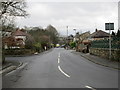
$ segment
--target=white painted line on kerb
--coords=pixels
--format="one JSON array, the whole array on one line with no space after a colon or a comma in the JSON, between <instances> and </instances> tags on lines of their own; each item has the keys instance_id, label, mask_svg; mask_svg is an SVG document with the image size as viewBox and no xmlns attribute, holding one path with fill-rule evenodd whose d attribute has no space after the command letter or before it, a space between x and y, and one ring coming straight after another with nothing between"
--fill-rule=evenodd
<instances>
[{"instance_id":1,"label":"white painted line on kerb","mask_svg":"<svg viewBox=\"0 0 120 90\"><path fill-rule=\"evenodd\" d=\"M24 63L23 65L10 72L5 75L6 76L11 74L20 69L24 68L28 63Z\"/></svg>"},{"instance_id":2,"label":"white painted line on kerb","mask_svg":"<svg viewBox=\"0 0 120 90\"><path fill-rule=\"evenodd\" d=\"M67 77L70 78L70 76L63 71L59 65L58 68L61 72L62 73Z\"/></svg>"},{"instance_id":3,"label":"white painted line on kerb","mask_svg":"<svg viewBox=\"0 0 120 90\"><path fill-rule=\"evenodd\" d=\"M91 89L92 90L97 90L89 86L84 86L87 88Z\"/></svg>"}]
</instances>

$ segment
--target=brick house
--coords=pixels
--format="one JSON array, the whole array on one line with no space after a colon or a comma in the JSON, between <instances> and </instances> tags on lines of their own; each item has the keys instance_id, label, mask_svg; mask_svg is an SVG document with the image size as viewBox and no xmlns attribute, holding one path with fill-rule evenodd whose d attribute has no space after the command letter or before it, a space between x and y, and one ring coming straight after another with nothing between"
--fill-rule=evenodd
<instances>
[{"instance_id":1,"label":"brick house","mask_svg":"<svg viewBox=\"0 0 120 90\"><path fill-rule=\"evenodd\" d=\"M18 29L14 32L12 32L10 36L7 36L3 38L3 42L5 49L12 48L24 48L25 46L25 42L28 36L30 39L30 35L25 32L25 30L21 29L22 30Z\"/></svg>"}]
</instances>

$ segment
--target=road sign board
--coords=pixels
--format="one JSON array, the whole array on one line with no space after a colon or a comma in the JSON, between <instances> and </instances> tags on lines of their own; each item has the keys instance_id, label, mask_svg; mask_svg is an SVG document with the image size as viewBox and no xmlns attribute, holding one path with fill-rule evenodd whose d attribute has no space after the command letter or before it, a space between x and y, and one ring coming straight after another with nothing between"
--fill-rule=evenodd
<instances>
[{"instance_id":1,"label":"road sign board","mask_svg":"<svg viewBox=\"0 0 120 90\"><path fill-rule=\"evenodd\" d=\"M105 23L105 30L114 30L114 23Z\"/></svg>"}]
</instances>

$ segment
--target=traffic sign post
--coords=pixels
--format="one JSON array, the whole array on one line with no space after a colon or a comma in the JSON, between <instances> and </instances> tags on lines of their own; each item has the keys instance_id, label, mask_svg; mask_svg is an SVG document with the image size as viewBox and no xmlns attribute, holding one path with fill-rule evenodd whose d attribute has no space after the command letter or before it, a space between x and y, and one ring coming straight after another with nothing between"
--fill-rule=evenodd
<instances>
[{"instance_id":1,"label":"traffic sign post","mask_svg":"<svg viewBox=\"0 0 120 90\"><path fill-rule=\"evenodd\" d=\"M111 30L114 30L114 23L105 23L105 30L109 30L109 60L111 60Z\"/></svg>"}]
</instances>

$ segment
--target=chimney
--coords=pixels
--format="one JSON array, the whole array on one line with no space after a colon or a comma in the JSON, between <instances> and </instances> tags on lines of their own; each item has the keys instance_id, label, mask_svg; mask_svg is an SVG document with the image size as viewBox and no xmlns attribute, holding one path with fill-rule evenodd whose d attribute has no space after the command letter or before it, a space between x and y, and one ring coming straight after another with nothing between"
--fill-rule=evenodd
<instances>
[{"instance_id":1,"label":"chimney","mask_svg":"<svg viewBox=\"0 0 120 90\"><path fill-rule=\"evenodd\" d=\"M96 27L95 33L96 32L98 31Z\"/></svg>"}]
</instances>

